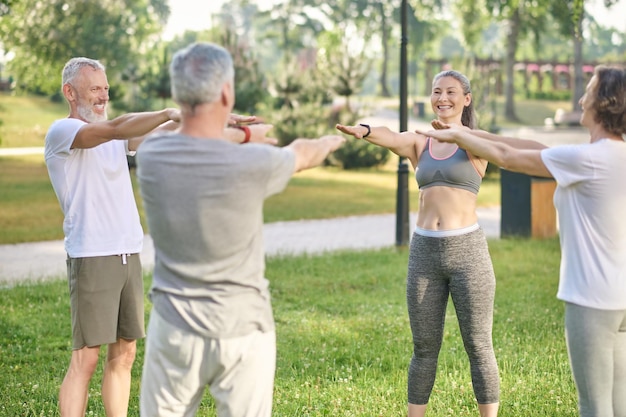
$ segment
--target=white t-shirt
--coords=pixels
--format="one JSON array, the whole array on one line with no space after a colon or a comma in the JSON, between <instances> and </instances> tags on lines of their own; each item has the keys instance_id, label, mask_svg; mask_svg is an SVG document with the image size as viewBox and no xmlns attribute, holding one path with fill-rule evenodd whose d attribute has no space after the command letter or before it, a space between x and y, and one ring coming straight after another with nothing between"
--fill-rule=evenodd
<instances>
[{"instance_id":1,"label":"white t-shirt","mask_svg":"<svg viewBox=\"0 0 626 417\"><path fill-rule=\"evenodd\" d=\"M562 300L586 307L609 310L626 310L626 142L604 139L590 144L553 147L543 150L541 154L544 163L558 183L554 196L554 203L559 215L559 226L562 254L559 287L557 297Z\"/></svg>"},{"instance_id":2,"label":"white t-shirt","mask_svg":"<svg viewBox=\"0 0 626 417\"><path fill-rule=\"evenodd\" d=\"M76 134L85 122L74 117L54 121L46 135L44 156L51 181L64 215L65 248L69 256L75 258L137 253L142 252L143 232L132 188L126 156L127 150L127 141L113 140L89 149L70 149Z\"/></svg>"}]
</instances>

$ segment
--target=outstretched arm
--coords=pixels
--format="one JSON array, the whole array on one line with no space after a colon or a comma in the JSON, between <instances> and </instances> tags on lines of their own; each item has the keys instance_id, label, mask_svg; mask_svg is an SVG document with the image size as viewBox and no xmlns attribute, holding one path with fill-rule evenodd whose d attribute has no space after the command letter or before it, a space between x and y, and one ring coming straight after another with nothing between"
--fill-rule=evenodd
<instances>
[{"instance_id":1,"label":"outstretched arm","mask_svg":"<svg viewBox=\"0 0 626 417\"><path fill-rule=\"evenodd\" d=\"M472 130L473 134L487 140L504 143L516 149L537 149L541 150L547 147L541 143L531 140L512 137L509 137L493 134L489 132L481 130ZM453 128L454 127L438 120L432 120L431 125L437 130Z\"/></svg>"},{"instance_id":2,"label":"outstretched arm","mask_svg":"<svg viewBox=\"0 0 626 417\"><path fill-rule=\"evenodd\" d=\"M481 137L476 135L473 131L457 129L442 129L444 130L423 131L417 130L417 132L434 138L440 141L449 142L454 142L460 147L477 156L485 159L505 169L530 175L544 177L552 177L541 158L541 151L538 149L517 149L503 142L486 140Z\"/></svg>"},{"instance_id":3,"label":"outstretched arm","mask_svg":"<svg viewBox=\"0 0 626 417\"><path fill-rule=\"evenodd\" d=\"M416 167L418 153L416 143L419 137L414 132L406 132L400 133L394 132L384 126L369 126L370 133L367 134L368 130L367 125L362 125L348 126L337 124L335 128L346 134L353 136L358 139L364 139L371 143L388 149L399 156L408 158Z\"/></svg>"},{"instance_id":4,"label":"outstretched arm","mask_svg":"<svg viewBox=\"0 0 626 417\"><path fill-rule=\"evenodd\" d=\"M272 129L273 125L261 123L255 123L257 124L241 125L229 125L224 131L225 138L230 141L236 143L244 143L248 142L253 143L260 143L274 145L278 145L278 139L267 135L268 131ZM249 129L249 134L245 129Z\"/></svg>"},{"instance_id":5,"label":"outstretched arm","mask_svg":"<svg viewBox=\"0 0 626 417\"><path fill-rule=\"evenodd\" d=\"M331 152L335 151L345 142L344 138L338 135L327 135L317 139L296 139L285 147L292 150L296 154L295 168L295 172L315 167L321 164Z\"/></svg>"},{"instance_id":6,"label":"outstretched arm","mask_svg":"<svg viewBox=\"0 0 626 417\"><path fill-rule=\"evenodd\" d=\"M139 147L144 140L147 136L153 133L160 132L173 131L179 128L180 124L179 122L171 121L171 120L167 122L162 124L146 134L142 136L132 138L128 140L128 151L137 151Z\"/></svg>"},{"instance_id":7,"label":"outstretched arm","mask_svg":"<svg viewBox=\"0 0 626 417\"><path fill-rule=\"evenodd\" d=\"M111 120L88 123L81 127L74 139L71 148L91 148L114 139L129 139L143 136L164 123L171 120L176 122L180 121L180 111L177 109L170 108L159 111L148 112L130 113L123 115Z\"/></svg>"}]
</instances>

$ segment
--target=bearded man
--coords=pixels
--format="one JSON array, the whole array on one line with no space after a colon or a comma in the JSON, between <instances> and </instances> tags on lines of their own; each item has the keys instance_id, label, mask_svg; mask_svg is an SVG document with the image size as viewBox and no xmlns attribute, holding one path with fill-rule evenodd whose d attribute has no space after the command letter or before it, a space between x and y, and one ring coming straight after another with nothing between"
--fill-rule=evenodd
<instances>
[{"instance_id":1,"label":"bearded man","mask_svg":"<svg viewBox=\"0 0 626 417\"><path fill-rule=\"evenodd\" d=\"M60 389L59 406L62 417L85 416L89 384L98 363L100 346L108 345L101 391L107 417L127 415L131 381L131 369L136 355L136 340L145 337L142 269L139 257L144 236L133 192L126 155L136 150L144 135L159 127L173 130L178 124L180 112L176 109L126 114L108 121L109 86L104 66L96 60L80 57L67 61L62 74L62 91L70 107L69 116L52 124L45 138L45 159L51 181L64 215L63 225L69 285L73 349L69 367Z\"/></svg>"}]
</instances>

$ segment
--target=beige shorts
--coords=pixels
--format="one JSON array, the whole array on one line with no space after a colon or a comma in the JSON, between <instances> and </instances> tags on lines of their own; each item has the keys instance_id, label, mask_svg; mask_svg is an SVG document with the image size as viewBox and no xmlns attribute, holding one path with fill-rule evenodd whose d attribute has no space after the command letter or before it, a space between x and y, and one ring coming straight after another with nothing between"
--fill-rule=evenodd
<instances>
[{"instance_id":1,"label":"beige shorts","mask_svg":"<svg viewBox=\"0 0 626 417\"><path fill-rule=\"evenodd\" d=\"M141 385L140 406L140 416L145 417L182 417L195 415L207 386L214 399L218 417L270 417L272 410L273 389L276 360L276 340L274 331L266 332L256 331L246 336L222 339L208 338L189 331L183 330L168 322L153 308L149 323Z\"/></svg>"},{"instance_id":2,"label":"beige shorts","mask_svg":"<svg viewBox=\"0 0 626 417\"><path fill-rule=\"evenodd\" d=\"M133 340L145 337L143 280L141 263L138 254L121 256L117 255L111 256L79 258L68 258L67 262L71 308L73 349L80 349L86 346L91 347L114 343L120 339Z\"/></svg>"}]
</instances>

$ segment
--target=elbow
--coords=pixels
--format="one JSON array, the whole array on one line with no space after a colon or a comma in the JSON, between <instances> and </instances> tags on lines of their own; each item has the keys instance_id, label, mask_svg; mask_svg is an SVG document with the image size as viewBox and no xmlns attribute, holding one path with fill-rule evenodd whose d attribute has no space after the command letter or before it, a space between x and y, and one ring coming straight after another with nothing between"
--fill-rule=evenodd
<instances>
[{"instance_id":1,"label":"elbow","mask_svg":"<svg viewBox=\"0 0 626 417\"><path fill-rule=\"evenodd\" d=\"M513 157L512 153L505 150L501 150L503 151L497 153L493 158L492 162L501 168L512 171L514 170L513 163Z\"/></svg>"},{"instance_id":2,"label":"elbow","mask_svg":"<svg viewBox=\"0 0 626 417\"><path fill-rule=\"evenodd\" d=\"M518 150L514 149L507 149L501 153L496 163L502 168L509 171L528 174L530 170L529 169L529 161L526 155L522 155Z\"/></svg>"}]
</instances>

